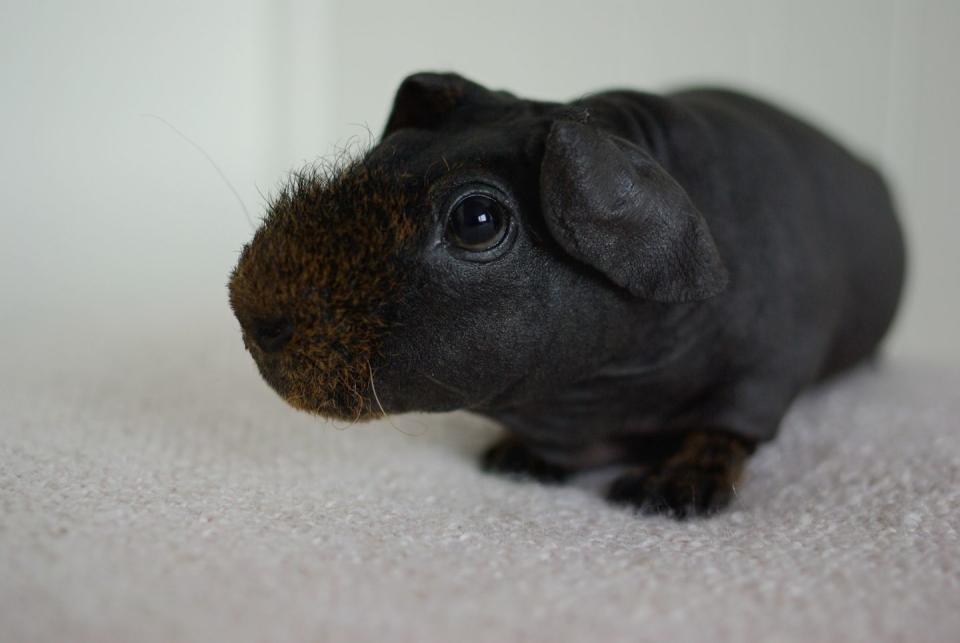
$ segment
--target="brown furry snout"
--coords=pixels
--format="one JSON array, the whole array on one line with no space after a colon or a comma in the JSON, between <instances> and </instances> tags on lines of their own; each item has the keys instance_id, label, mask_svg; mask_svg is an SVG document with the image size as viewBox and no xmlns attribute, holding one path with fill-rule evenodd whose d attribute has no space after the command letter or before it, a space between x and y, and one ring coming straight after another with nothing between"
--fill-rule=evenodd
<instances>
[{"instance_id":1,"label":"brown furry snout","mask_svg":"<svg viewBox=\"0 0 960 643\"><path fill-rule=\"evenodd\" d=\"M268 383L294 407L327 416L352 420L371 418L381 413L374 394L372 362L382 357L382 339L391 327L410 272L417 227L410 213L411 201L400 177L367 165L362 159L340 168L313 169L296 174L271 205L262 226L242 252L229 284L231 306L243 329L244 342Z\"/></svg>"}]
</instances>

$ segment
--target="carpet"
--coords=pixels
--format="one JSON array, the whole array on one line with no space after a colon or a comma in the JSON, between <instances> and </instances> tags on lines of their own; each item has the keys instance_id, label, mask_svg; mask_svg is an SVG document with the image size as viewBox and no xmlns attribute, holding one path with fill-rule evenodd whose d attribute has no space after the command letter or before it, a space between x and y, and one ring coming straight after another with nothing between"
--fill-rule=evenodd
<instances>
[{"instance_id":1,"label":"carpet","mask_svg":"<svg viewBox=\"0 0 960 643\"><path fill-rule=\"evenodd\" d=\"M4 333L0 393L0 640L26 641L958 641L960 629L960 368L901 358L883 359L806 394L791 410L779 439L758 451L730 511L709 520L675 522L609 506L597 494L607 478L601 471L562 488L510 481L478 472L474 459L498 433L492 423L466 414L407 416L346 428L290 410L258 378L227 312L213 324L196 324L174 315L118 333L95 327L78 334L69 321Z\"/></svg>"}]
</instances>

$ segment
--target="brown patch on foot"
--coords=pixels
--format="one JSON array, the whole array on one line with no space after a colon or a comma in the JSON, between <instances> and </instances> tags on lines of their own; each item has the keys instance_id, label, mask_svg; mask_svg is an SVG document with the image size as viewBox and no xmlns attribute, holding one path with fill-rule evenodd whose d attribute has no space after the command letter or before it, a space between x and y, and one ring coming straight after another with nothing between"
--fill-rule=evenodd
<instances>
[{"instance_id":1,"label":"brown patch on foot","mask_svg":"<svg viewBox=\"0 0 960 643\"><path fill-rule=\"evenodd\" d=\"M613 483L608 493L608 499L614 502L633 505L643 513L670 515L678 519L713 514L727 506L735 494L735 486L741 476L745 464L755 445L746 439L722 431L694 431L684 436L677 450L663 461L647 469L631 471L620 476Z\"/></svg>"},{"instance_id":2,"label":"brown patch on foot","mask_svg":"<svg viewBox=\"0 0 960 643\"><path fill-rule=\"evenodd\" d=\"M496 473L518 478L529 478L545 483L561 483L571 475L571 470L547 462L532 452L519 441L514 438L507 437L502 439L487 449L481 457L481 469L487 472Z\"/></svg>"}]
</instances>

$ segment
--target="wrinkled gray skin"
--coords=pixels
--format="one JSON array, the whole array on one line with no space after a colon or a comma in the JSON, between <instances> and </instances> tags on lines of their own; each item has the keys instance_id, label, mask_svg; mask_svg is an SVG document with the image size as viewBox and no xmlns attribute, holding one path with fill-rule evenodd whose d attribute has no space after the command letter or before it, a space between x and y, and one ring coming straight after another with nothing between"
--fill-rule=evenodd
<instances>
[{"instance_id":1,"label":"wrinkled gray skin","mask_svg":"<svg viewBox=\"0 0 960 643\"><path fill-rule=\"evenodd\" d=\"M507 93L490 91L454 75L417 74L401 87L383 139L367 159L424 180L429 188L430 228L410 287L396 312L397 327L382 349L390 358L375 364L378 397L388 412L468 409L497 419L533 453L553 464L576 468L641 457L648 436L714 427L757 443L773 437L789 404L803 388L872 355L894 316L903 280L904 246L887 190L875 170L814 129L766 103L726 90L695 90L659 96L628 91L603 92L564 105L518 99ZM458 196L473 189L493 194L511 211L511 229L501 246L479 255L454 248L445 237L447 211Z\"/></svg>"},{"instance_id":2,"label":"wrinkled gray skin","mask_svg":"<svg viewBox=\"0 0 960 643\"><path fill-rule=\"evenodd\" d=\"M789 404L805 387L873 355L894 316L904 276L904 245L886 188L877 172L813 128L764 103L729 91L697 90L662 96L626 91L604 92L566 104L531 101L483 88L454 74L416 74L402 83L380 144L332 179L301 177L278 203L241 257L231 282L231 298L248 346L269 383L296 407L346 419L375 418L378 412L470 410L499 420L510 435L482 457L486 469L558 482L577 469L614 463L628 464L606 493L609 499L678 518L715 512L731 501L744 464L756 445L773 437ZM477 193L498 202L508 224L500 242L464 247L452 232L451 213L463 198ZM390 231L383 252L369 250Z\"/></svg>"}]
</instances>

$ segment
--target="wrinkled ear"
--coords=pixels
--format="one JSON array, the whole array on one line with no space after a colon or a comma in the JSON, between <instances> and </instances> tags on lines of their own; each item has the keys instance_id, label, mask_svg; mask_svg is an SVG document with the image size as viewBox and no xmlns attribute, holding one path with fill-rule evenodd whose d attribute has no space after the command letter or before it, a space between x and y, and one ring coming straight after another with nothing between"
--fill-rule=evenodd
<instances>
[{"instance_id":1,"label":"wrinkled ear","mask_svg":"<svg viewBox=\"0 0 960 643\"><path fill-rule=\"evenodd\" d=\"M588 125L567 120L554 123L547 138L540 176L541 202L546 223L552 235L564 250L575 258L594 267L636 296L660 302L684 302L706 299L722 291L727 285L727 274L705 220L676 181L644 151L624 139L608 135Z\"/></svg>"},{"instance_id":2,"label":"wrinkled ear","mask_svg":"<svg viewBox=\"0 0 960 643\"><path fill-rule=\"evenodd\" d=\"M454 73L419 73L407 77L402 83L397 91L392 109L383 134L383 138L400 128L419 128L430 129L439 125L445 115L451 112L473 91L479 86Z\"/></svg>"}]
</instances>

